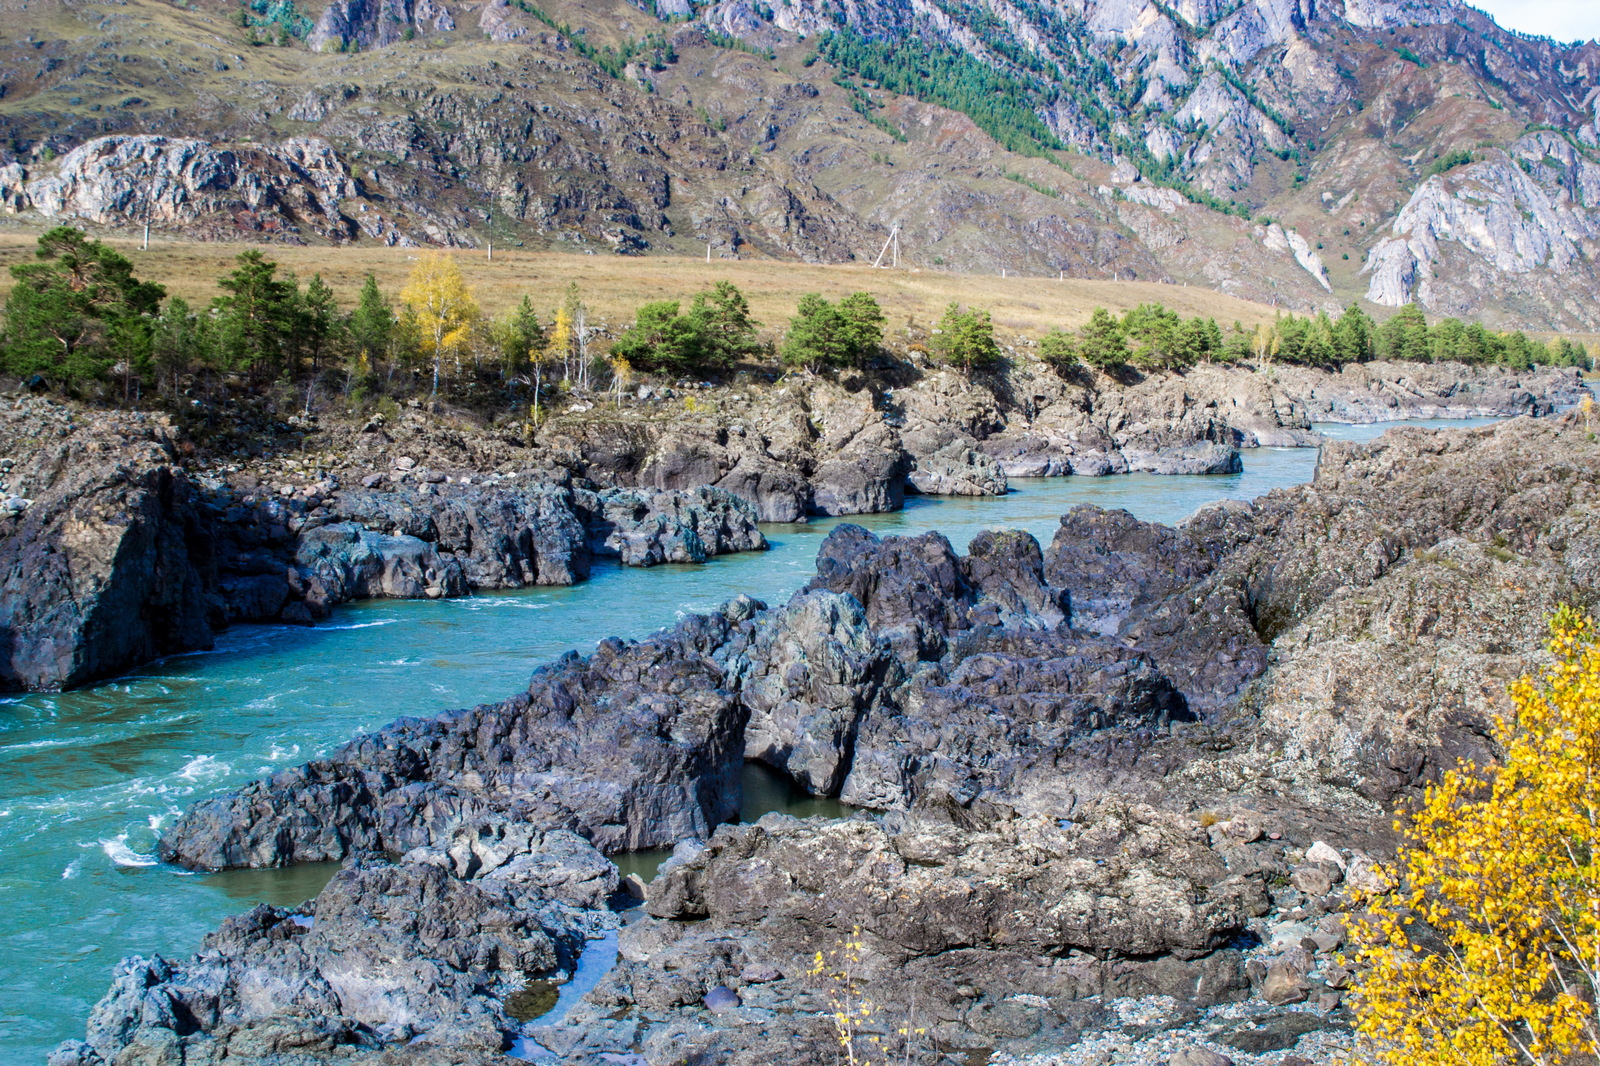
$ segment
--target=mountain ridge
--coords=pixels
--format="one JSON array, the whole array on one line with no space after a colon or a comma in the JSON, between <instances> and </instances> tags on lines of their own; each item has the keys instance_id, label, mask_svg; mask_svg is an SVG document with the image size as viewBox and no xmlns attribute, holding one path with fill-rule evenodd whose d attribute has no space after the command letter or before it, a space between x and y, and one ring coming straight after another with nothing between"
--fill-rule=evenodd
<instances>
[{"instance_id":1,"label":"mountain ridge","mask_svg":"<svg viewBox=\"0 0 1600 1066\"><path fill-rule=\"evenodd\" d=\"M1380 309L1415 300L1434 314L1474 315L1503 328L1594 329L1600 243L1600 44L1560 45L1502 29L1477 9L1442 1L1155 3L1148 0L944 0L765 3L595 0L484 2L336 0L315 13L293 5L15 0L0 7L0 200L17 224L70 218L105 227L144 225L204 238L570 247L631 253L752 255L823 262L870 258L896 226L909 262L968 270L1194 283L1299 311L1363 300Z\"/></svg>"}]
</instances>

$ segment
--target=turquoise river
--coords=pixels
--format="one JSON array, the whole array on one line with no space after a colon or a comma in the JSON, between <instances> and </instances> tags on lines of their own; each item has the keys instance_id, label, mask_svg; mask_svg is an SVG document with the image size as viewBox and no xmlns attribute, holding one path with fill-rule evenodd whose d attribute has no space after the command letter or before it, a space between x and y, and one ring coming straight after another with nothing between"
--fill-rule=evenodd
<instances>
[{"instance_id":1,"label":"turquoise river","mask_svg":"<svg viewBox=\"0 0 1600 1066\"><path fill-rule=\"evenodd\" d=\"M532 667L573 647L585 653L605 636L639 637L741 593L780 603L809 579L819 541L839 521L854 521L885 535L939 529L961 550L978 530L1002 527L1026 528L1047 547L1061 514L1078 502L1127 509L1142 518L1173 523L1214 499L1247 499L1310 479L1319 453L1311 448L1246 451L1243 474L1231 476L1020 479L1003 499L911 498L901 513L766 527L772 550L725 557L704 565L632 569L603 565L581 586L478 595L446 602L374 601L348 606L314 629L251 625L226 632L211 651L174 657L113 681L71 693L16 696L0 701L0 965L8 990L0 1001L0 1062L39 1063L56 1042L83 1034L85 1018L119 958L129 954L187 955L225 916L264 901L289 905L316 894L330 867L198 875L160 864L151 858L158 835L188 803L329 751L349 738L394 718L499 699L523 686ZM769 809L817 809L762 778L747 798L747 817ZM1367 439L1387 426L1319 426L1335 439Z\"/></svg>"}]
</instances>

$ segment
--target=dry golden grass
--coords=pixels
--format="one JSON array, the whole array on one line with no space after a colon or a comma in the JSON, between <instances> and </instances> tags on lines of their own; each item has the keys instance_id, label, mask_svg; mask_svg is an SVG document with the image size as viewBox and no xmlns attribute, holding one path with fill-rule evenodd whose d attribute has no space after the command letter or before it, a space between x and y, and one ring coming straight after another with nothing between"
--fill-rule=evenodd
<instances>
[{"instance_id":1,"label":"dry golden grass","mask_svg":"<svg viewBox=\"0 0 1600 1066\"><path fill-rule=\"evenodd\" d=\"M485 310L493 314L514 305L526 293L545 314L561 301L569 283L576 282L594 318L617 325L630 321L638 305L649 300L686 299L720 280L729 279L746 294L755 316L770 328L782 329L802 293L818 292L832 299L860 289L872 293L884 307L891 329L932 325L951 301L990 310L1002 335L1039 335L1053 327L1076 328L1100 305L1117 312L1149 300L1162 303L1183 315L1214 317L1221 323L1271 321L1277 310L1205 289L1143 282L964 275L935 271L875 269L867 265L824 266L771 260L715 260L575 254L496 249L491 263L482 252L459 252L456 257ZM218 294L215 280L232 269L232 258L247 247L257 247L304 280L319 271L345 306L352 305L366 272L372 272L387 295L397 293L415 262L416 249L160 242L141 252L138 240L108 239L133 259L139 277L165 284L170 293L202 305ZM36 234L12 229L0 233L0 268L30 258ZM0 269L0 291L10 289L9 272Z\"/></svg>"}]
</instances>

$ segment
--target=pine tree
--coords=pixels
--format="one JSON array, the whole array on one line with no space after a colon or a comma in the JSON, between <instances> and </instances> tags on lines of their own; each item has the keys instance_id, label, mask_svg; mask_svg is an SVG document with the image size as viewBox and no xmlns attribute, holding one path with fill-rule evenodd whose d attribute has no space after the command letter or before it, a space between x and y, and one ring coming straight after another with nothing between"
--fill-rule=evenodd
<instances>
[{"instance_id":1,"label":"pine tree","mask_svg":"<svg viewBox=\"0 0 1600 1066\"><path fill-rule=\"evenodd\" d=\"M64 226L51 228L38 238L35 262L11 267L15 284L7 300L3 358L5 370L22 378L36 374L67 388L104 376L118 361L131 367L130 353L116 350L120 346L147 347L151 325L166 291L161 286L137 280L127 258L76 229Z\"/></svg>"},{"instance_id":2,"label":"pine tree","mask_svg":"<svg viewBox=\"0 0 1600 1066\"><path fill-rule=\"evenodd\" d=\"M852 365L861 366L876 353L882 344L886 318L877 300L868 293L857 291L842 298L837 306L844 323L852 350L849 359Z\"/></svg>"},{"instance_id":3,"label":"pine tree","mask_svg":"<svg viewBox=\"0 0 1600 1066\"><path fill-rule=\"evenodd\" d=\"M813 372L847 365L856 350L850 323L839 309L819 294L811 293L800 296L795 316L791 320L779 355L786 365L805 368Z\"/></svg>"},{"instance_id":4,"label":"pine tree","mask_svg":"<svg viewBox=\"0 0 1600 1066\"><path fill-rule=\"evenodd\" d=\"M358 362L363 361L369 366L388 356L396 324L395 316L388 302L379 289L375 277L369 272L366 276L355 307L350 316L346 328L351 350Z\"/></svg>"},{"instance_id":5,"label":"pine tree","mask_svg":"<svg viewBox=\"0 0 1600 1066\"><path fill-rule=\"evenodd\" d=\"M209 339L209 317L194 314L187 302L179 297L172 297L155 321L152 338L152 359L158 374L158 383L169 396L177 395L179 378L206 359Z\"/></svg>"},{"instance_id":6,"label":"pine tree","mask_svg":"<svg viewBox=\"0 0 1600 1066\"><path fill-rule=\"evenodd\" d=\"M1382 359L1425 362L1429 360L1428 327L1424 313L1415 303L1409 303L1396 311L1378 330L1377 354Z\"/></svg>"},{"instance_id":7,"label":"pine tree","mask_svg":"<svg viewBox=\"0 0 1600 1066\"><path fill-rule=\"evenodd\" d=\"M1125 365L1128 359L1128 352L1126 336L1120 323L1104 307L1096 307L1092 313L1089 322L1079 329L1078 355L1087 365L1100 369L1112 369Z\"/></svg>"},{"instance_id":8,"label":"pine tree","mask_svg":"<svg viewBox=\"0 0 1600 1066\"><path fill-rule=\"evenodd\" d=\"M1371 319L1355 304L1350 304L1333 325L1333 343L1337 359L1343 363L1359 363L1368 361L1373 357L1374 327Z\"/></svg>"},{"instance_id":9,"label":"pine tree","mask_svg":"<svg viewBox=\"0 0 1600 1066\"><path fill-rule=\"evenodd\" d=\"M313 377L320 372L322 358L340 323L337 304L332 289L323 282L320 273L315 273L298 301L298 323L302 349L309 358Z\"/></svg>"},{"instance_id":10,"label":"pine tree","mask_svg":"<svg viewBox=\"0 0 1600 1066\"><path fill-rule=\"evenodd\" d=\"M657 301L641 306L637 313L635 324L622 334L613 345L612 352L633 367L651 371L683 372L701 366L704 357L705 341L701 323L693 317L679 313L680 304L676 301Z\"/></svg>"},{"instance_id":11,"label":"pine tree","mask_svg":"<svg viewBox=\"0 0 1600 1066\"><path fill-rule=\"evenodd\" d=\"M238 255L235 270L217 283L230 295L219 297L212 303L217 315L216 333L221 365L226 370L243 370L255 378L289 370L287 343L296 330L296 295L294 285L276 277L278 264L266 258L259 250L252 249Z\"/></svg>"},{"instance_id":12,"label":"pine tree","mask_svg":"<svg viewBox=\"0 0 1600 1066\"><path fill-rule=\"evenodd\" d=\"M992 320L988 311L970 309L963 312L958 303L952 302L941 319L937 332L929 345L936 357L945 364L956 367L967 373L993 365L1001 360L1000 350L994 338Z\"/></svg>"},{"instance_id":13,"label":"pine tree","mask_svg":"<svg viewBox=\"0 0 1600 1066\"><path fill-rule=\"evenodd\" d=\"M1066 376L1077 370L1081 364L1078 341L1074 337L1058 328L1054 328L1041 339L1039 346L1041 358L1061 376Z\"/></svg>"},{"instance_id":14,"label":"pine tree","mask_svg":"<svg viewBox=\"0 0 1600 1066\"><path fill-rule=\"evenodd\" d=\"M702 359L707 367L728 368L738 360L755 354L760 350L756 340L756 324L751 316L746 298L730 281L719 281L712 290L695 295L689 314L701 334Z\"/></svg>"}]
</instances>

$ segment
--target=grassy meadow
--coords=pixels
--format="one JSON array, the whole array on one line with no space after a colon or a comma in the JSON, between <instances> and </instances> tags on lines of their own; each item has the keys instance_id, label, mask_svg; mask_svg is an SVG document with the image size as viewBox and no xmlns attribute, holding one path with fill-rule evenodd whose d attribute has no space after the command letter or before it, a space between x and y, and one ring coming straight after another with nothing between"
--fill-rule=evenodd
<instances>
[{"instance_id":1,"label":"grassy meadow","mask_svg":"<svg viewBox=\"0 0 1600 1066\"><path fill-rule=\"evenodd\" d=\"M1249 325L1276 317L1277 309L1201 288L1145 282L956 274L937 270L877 269L865 264L819 265L764 259L743 260L574 254L496 249L491 262L482 250L454 253L486 313L498 313L529 295L545 313L561 301L569 283L576 283L594 319L619 326L630 321L639 304L658 299L684 299L724 278L745 292L755 316L769 329L782 329L802 293L818 292L831 299L862 289L873 294L884 308L891 330L933 324L951 301L990 310L1001 334L1037 336L1054 327L1076 328L1100 305L1119 312L1147 301L1160 302L1184 316L1215 317L1224 327L1237 320ZM136 238L101 237L131 257L139 277L165 284L169 292L202 306L218 293L215 280L231 270L233 257L247 248L256 247L304 280L319 272L345 306L351 306L368 271L391 298L400 290L418 255L418 249L348 246L254 245L153 240L147 251ZM0 231L0 292L10 288L9 266L32 257L36 232Z\"/></svg>"}]
</instances>

